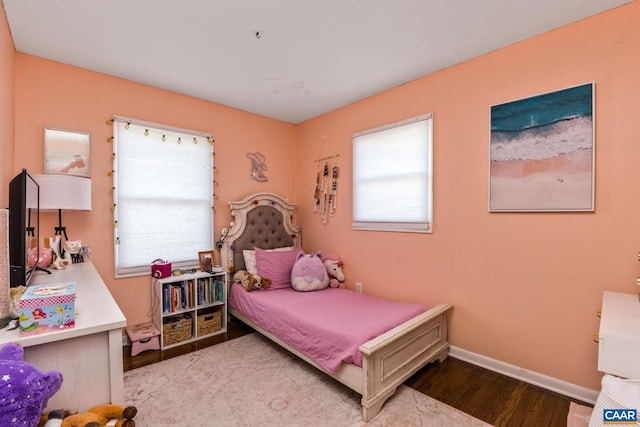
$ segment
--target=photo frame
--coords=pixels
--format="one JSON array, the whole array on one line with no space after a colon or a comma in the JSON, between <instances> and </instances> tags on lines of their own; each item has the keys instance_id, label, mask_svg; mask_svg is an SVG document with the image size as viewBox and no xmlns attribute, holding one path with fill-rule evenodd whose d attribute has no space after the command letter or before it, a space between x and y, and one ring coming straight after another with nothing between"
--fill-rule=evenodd
<instances>
[{"instance_id":1,"label":"photo frame","mask_svg":"<svg viewBox=\"0 0 640 427\"><path fill-rule=\"evenodd\" d=\"M584 84L492 106L491 111L489 193L489 212L543 212L594 211L595 167L595 83Z\"/></svg>"},{"instance_id":2,"label":"photo frame","mask_svg":"<svg viewBox=\"0 0 640 427\"><path fill-rule=\"evenodd\" d=\"M214 252L212 249L207 251L198 251L198 258L199 262L200 270L203 271L211 272L215 263Z\"/></svg>"},{"instance_id":3,"label":"photo frame","mask_svg":"<svg viewBox=\"0 0 640 427\"><path fill-rule=\"evenodd\" d=\"M44 173L49 173L66 174L87 177L91 177L91 166L90 151L91 147L90 138L90 132L75 131L46 127L44 129L44 165L43 169Z\"/></svg>"}]
</instances>

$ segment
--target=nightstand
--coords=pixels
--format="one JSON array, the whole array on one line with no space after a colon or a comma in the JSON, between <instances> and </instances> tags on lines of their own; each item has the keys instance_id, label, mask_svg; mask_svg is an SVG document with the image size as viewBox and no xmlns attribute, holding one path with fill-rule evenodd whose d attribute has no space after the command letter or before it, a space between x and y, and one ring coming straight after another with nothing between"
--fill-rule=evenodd
<instances>
[{"instance_id":1,"label":"nightstand","mask_svg":"<svg viewBox=\"0 0 640 427\"><path fill-rule=\"evenodd\" d=\"M598 371L626 378L640 379L640 360L638 356L640 352L640 303L638 295L612 292L604 292L598 340L599 347L598 354Z\"/></svg>"}]
</instances>

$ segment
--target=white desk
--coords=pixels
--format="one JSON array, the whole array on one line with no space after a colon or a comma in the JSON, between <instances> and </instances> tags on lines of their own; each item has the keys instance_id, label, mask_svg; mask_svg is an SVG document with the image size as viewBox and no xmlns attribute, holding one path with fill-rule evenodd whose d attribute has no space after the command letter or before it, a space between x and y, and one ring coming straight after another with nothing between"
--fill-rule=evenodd
<instances>
[{"instance_id":1,"label":"white desk","mask_svg":"<svg viewBox=\"0 0 640 427\"><path fill-rule=\"evenodd\" d=\"M52 270L52 274L37 272L30 285L76 281L76 299L75 304L76 316L74 328L32 336L21 337L17 329L12 331L0 331L0 346L7 342L17 342L25 348L25 360L42 370L57 370L63 373L63 383L61 388L49 401L48 408L63 408L75 411L85 411L93 406L107 403L124 404L122 345L122 330L126 325L126 319L91 262L86 262L72 265L63 270Z\"/></svg>"}]
</instances>

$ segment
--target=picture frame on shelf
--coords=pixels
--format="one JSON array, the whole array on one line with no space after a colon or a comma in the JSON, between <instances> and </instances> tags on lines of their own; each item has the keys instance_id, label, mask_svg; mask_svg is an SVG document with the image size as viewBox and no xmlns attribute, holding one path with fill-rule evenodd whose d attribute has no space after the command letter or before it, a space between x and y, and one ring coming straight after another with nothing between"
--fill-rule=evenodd
<instances>
[{"instance_id":1,"label":"picture frame on shelf","mask_svg":"<svg viewBox=\"0 0 640 427\"><path fill-rule=\"evenodd\" d=\"M213 250L208 250L206 251L199 251L198 256L200 271L204 271L211 272L215 263L214 252Z\"/></svg>"},{"instance_id":2,"label":"picture frame on shelf","mask_svg":"<svg viewBox=\"0 0 640 427\"><path fill-rule=\"evenodd\" d=\"M90 153L91 145L89 132L67 130L50 127L44 127L44 165L43 169L44 173L66 174L84 177L91 177L91 159Z\"/></svg>"}]
</instances>

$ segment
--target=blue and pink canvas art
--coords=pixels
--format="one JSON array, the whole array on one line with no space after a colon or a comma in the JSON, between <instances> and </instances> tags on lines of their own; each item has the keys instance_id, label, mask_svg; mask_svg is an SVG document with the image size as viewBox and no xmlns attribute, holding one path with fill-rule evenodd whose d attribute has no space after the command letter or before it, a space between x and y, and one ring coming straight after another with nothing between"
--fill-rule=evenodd
<instances>
[{"instance_id":1,"label":"blue and pink canvas art","mask_svg":"<svg viewBox=\"0 0 640 427\"><path fill-rule=\"evenodd\" d=\"M490 211L592 211L594 207L594 111L594 84L590 83L574 87L502 104L491 107L490 168Z\"/></svg>"}]
</instances>

